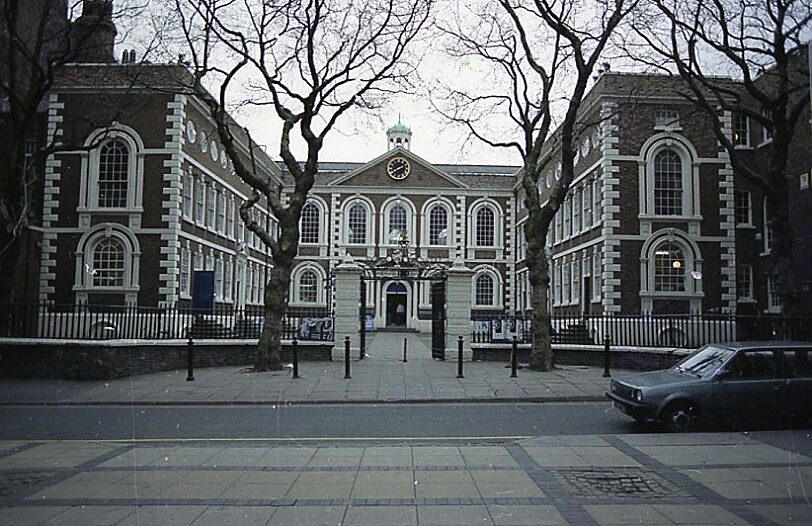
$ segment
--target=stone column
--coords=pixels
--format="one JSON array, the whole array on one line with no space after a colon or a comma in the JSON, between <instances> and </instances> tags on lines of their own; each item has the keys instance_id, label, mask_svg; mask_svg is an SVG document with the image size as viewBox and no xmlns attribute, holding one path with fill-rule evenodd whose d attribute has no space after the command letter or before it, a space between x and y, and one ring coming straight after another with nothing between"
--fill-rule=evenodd
<instances>
[{"instance_id":1,"label":"stone column","mask_svg":"<svg viewBox=\"0 0 812 526\"><path fill-rule=\"evenodd\" d=\"M456 360L458 336L463 336L464 341L463 350L464 359L469 361L472 359L471 342L471 287L472 271L465 267L459 254L453 265L447 272L446 303L447 324L446 343L446 360Z\"/></svg>"},{"instance_id":2,"label":"stone column","mask_svg":"<svg viewBox=\"0 0 812 526\"><path fill-rule=\"evenodd\" d=\"M333 354L333 359L343 359L345 337L350 335L351 349L358 350L360 345L359 336L359 324L360 278L362 270L349 254L346 259L334 268L335 278L335 312L334 333L335 343ZM357 352L352 355L357 356Z\"/></svg>"}]
</instances>

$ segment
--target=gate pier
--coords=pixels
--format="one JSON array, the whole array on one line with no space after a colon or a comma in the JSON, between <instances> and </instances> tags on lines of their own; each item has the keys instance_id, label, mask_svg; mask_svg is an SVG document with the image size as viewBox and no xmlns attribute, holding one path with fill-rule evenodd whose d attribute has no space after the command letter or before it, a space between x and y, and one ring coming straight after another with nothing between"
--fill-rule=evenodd
<instances>
[{"instance_id":1,"label":"gate pier","mask_svg":"<svg viewBox=\"0 0 812 526\"><path fill-rule=\"evenodd\" d=\"M465 361L472 361L471 338L471 287L472 271L463 264L462 258L458 255L453 264L446 272L446 317L447 321L446 356L455 357L457 352L457 343L459 335L463 337L463 357Z\"/></svg>"}]
</instances>

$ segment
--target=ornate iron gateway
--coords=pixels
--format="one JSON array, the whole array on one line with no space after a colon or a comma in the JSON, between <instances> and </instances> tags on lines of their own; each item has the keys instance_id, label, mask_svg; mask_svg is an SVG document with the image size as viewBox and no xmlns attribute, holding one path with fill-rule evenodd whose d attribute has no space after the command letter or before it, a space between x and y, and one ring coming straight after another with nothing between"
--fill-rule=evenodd
<instances>
[{"instance_id":1,"label":"ornate iron gateway","mask_svg":"<svg viewBox=\"0 0 812 526\"><path fill-rule=\"evenodd\" d=\"M367 282L374 281L382 282L387 280L413 282L429 282L431 286L430 292L432 340L432 358L445 360L446 312L446 274L447 266L439 263L426 261L410 253L409 242L405 231L401 231L398 246L390 254L367 263L361 262L362 272L360 279L360 299L359 314L360 336L360 359L364 358L366 346L367 316ZM404 308L404 329L405 327L405 306Z\"/></svg>"}]
</instances>

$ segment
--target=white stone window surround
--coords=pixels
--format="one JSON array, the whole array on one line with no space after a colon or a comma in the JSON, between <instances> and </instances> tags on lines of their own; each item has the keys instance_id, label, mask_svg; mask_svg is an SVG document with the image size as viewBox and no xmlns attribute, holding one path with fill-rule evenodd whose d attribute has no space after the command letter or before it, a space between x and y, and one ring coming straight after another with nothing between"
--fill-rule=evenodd
<instances>
[{"instance_id":1,"label":"white stone window surround","mask_svg":"<svg viewBox=\"0 0 812 526\"><path fill-rule=\"evenodd\" d=\"M81 170L79 202L77 208L80 227L89 227L91 223L90 215L120 215L124 213L129 215L129 226L135 228L139 227L142 213L144 166L145 147L138 133L128 126L114 122L108 127L97 129L90 133L82 145L89 149L80 151L81 159ZM98 186L100 153L103 146L112 141L119 141L127 147L128 151L126 207L100 207L98 203Z\"/></svg>"},{"instance_id":2,"label":"white stone window surround","mask_svg":"<svg viewBox=\"0 0 812 526\"><path fill-rule=\"evenodd\" d=\"M289 305L296 307L326 307L325 286L327 279L327 274L322 266L312 262L305 262L296 266L291 274L290 293L289 298L291 298ZM301 283L301 279L308 271L314 273L316 277L316 302L305 302L301 300L301 292L300 287Z\"/></svg>"},{"instance_id":3,"label":"white stone window surround","mask_svg":"<svg viewBox=\"0 0 812 526\"><path fill-rule=\"evenodd\" d=\"M477 249L502 249L504 236L503 231L503 219L502 208L495 200L488 198L480 198L473 202L469 208L468 217L468 239L469 247ZM490 208L493 213L494 224L493 235L494 244L490 246L482 246L477 243L477 222L478 212L485 207Z\"/></svg>"},{"instance_id":4,"label":"white stone window surround","mask_svg":"<svg viewBox=\"0 0 812 526\"><path fill-rule=\"evenodd\" d=\"M416 281L418 290L420 295L419 307L422 308L427 309L431 307L431 300L430 296L431 292L431 284L434 282L428 281ZM432 270L426 273L428 276L437 275L440 271L438 270Z\"/></svg>"},{"instance_id":5,"label":"white stone window surround","mask_svg":"<svg viewBox=\"0 0 812 526\"><path fill-rule=\"evenodd\" d=\"M375 210L374 204L367 198L359 195L354 195L343 202L341 206L343 232L341 240L344 245L370 248L374 246L375 232L374 224ZM366 210L365 235L363 243L350 243L350 210L355 205L360 205Z\"/></svg>"},{"instance_id":6,"label":"white stone window surround","mask_svg":"<svg viewBox=\"0 0 812 526\"><path fill-rule=\"evenodd\" d=\"M101 223L85 231L79 240L75 254L75 278L73 288L77 302L86 302L90 293L97 293L124 294L126 303L136 303L139 289L140 247L137 238L127 226L115 223ZM94 251L97 245L104 240L114 238L120 245L124 251L124 286L94 286L92 271L94 268Z\"/></svg>"},{"instance_id":7,"label":"white stone window surround","mask_svg":"<svg viewBox=\"0 0 812 526\"><path fill-rule=\"evenodd\" d=\"M318 213L318 228L317 241L314 243L300 241L301 246L327 246L327 238L329 219L327 203L320 196L309 196L304 206L311 205L315 206ZM300 220L300 233L302 230L302 225Z\"/></svg>"},{"instance_id":8,"label":"white stone window surround","mask_svg":"<svg viewBox=\"0 0 812 526\"><path fill-rule=\"evenodd\" d=\"M435 197L426 201L423 206L420 214L421 226L421 244L425 246L440 248L447 248L453 246L454 240L454 225L456 225L454 211L455 209L453 201L443 197ZM437 245L430 243L431 211L437 207L442 207L446 212L446 243L443 245L439 244Z\"/></svg>"},{"instance_id":9,"label":"white stone window surround","mask_svg":"<svg viewBox=\"0 0 812 526\"><path fill-rule=\"evenodd\" d=\"M406 226L407 236L412 247L418 244L420 240L416 237L415 233L417 230L416 224L417 212L415 205L411 200L401 195L396 195L383 202L381 206L381 212L379 215L379 230L380 234L379 245L389 247L396 247L400 238L399 232L395 239L391 239L390 217L392 209L399 205L406 211Z\"/></svg>"},{"instance_id":10,"label":"white stone window surround","mask_svg":"<svg viewBox=\"0 0 812 526\"><path fill-rule=\"evenodd\" d=\"M651 223L665 221L673 223L687 223L690 235L699 235L701 221L699 187L699 157L695 148L687 139L678 134L665 132L653 135L644 143L638 158L639 196L639 217L642 234L651 234ZM654 162L656 155L665 149L670 149L678 155L681 161L682 173L682 215L658 215L654 213Z\"/></svg>"},{"instance_id":11,"label":"white stone window surround","mask_svg":"<svg viewBox=\"0 0 812 526\"><path fill-rule=\"evenodd\" d=\"M490 310L503 308L503 290L504 286L501 274L493 267L489 265L480 265L472 269L471 296L471 304L473 310L482 309ZM477 304L476 300L477 298L477 280L482 275L487 275L492 279L493 287L493 296L491 304Z\"/></svg>"},{"instance_id":12,"label":"white stone window surround","mask_svg":"<svg viewBox=\"0 0 812 526\"><path fill-rule=\"evenodd\" d=\"M701 311L702 300L704 296L702 278L697 279L691 274L696 271L701 277L702 267L702 261L701 252L697 243L688 234L681 230L673 228L667 228L656 231L645 241L641 250L640 261L640 286L641 308L642 312L652 312L654 299L673 299L690 300L690 311L696 313ZM655 278L655 251L663 244L673 244L681 248L685 266L684 273L685 285L683 291L656 291L654 286Z\"/></svg>"}]
</instances>

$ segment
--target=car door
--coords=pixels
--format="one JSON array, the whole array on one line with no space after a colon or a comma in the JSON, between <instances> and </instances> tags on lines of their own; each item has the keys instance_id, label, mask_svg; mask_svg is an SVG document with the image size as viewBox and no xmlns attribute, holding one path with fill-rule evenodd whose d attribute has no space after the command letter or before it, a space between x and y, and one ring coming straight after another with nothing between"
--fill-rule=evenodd
<instances>
[{"instance_id":1,"label":"car door","mask_svg":"<svg viewBox=\"0 0 812 526\"><path fill-rule=\"evenodd\" d=\"M784 360L786 375L786 406L790 415L802 421L812 418L812 403L810 399L812 395L812 349L804 348L787 348L784 352Z\"/></svg>"},{"instance_id":2,"label":"car door","mask_svg":"<svg viewBox=\"0 0 812 526\"><path fill-rule=\"evenodd\" d=\"M726 368L728 372L718 377L714 384L714 399L723 418L737 420L747 417L765 418L776 414L784 408L786 392L784 379L779 374L777 353L771 350L739 350Z\"/></svg>"}]
</instances>

